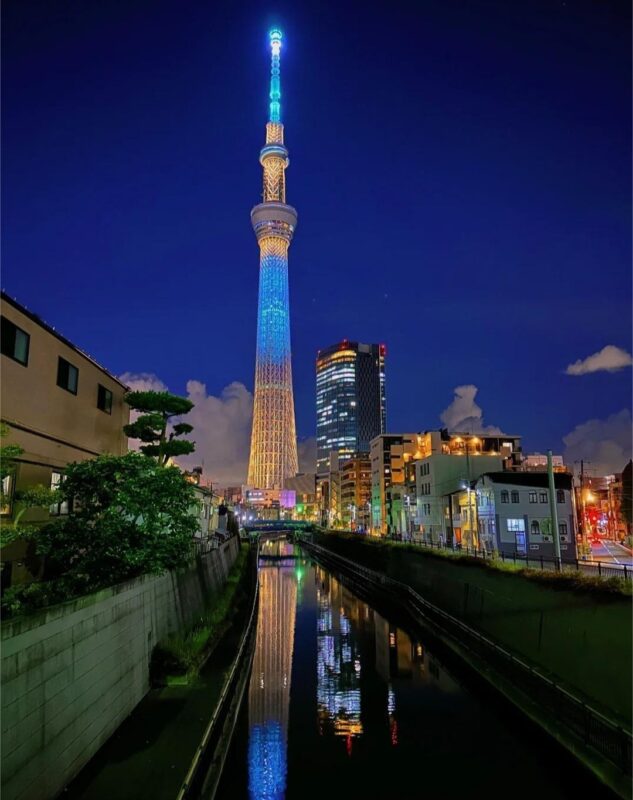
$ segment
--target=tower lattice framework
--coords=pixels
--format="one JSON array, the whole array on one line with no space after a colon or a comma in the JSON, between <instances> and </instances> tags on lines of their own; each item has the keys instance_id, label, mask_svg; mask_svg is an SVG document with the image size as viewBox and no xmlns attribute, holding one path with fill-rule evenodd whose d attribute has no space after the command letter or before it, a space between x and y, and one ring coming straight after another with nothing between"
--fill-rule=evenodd
<instances>
[{"instance_id":1,"label":"tower lattice framework","mask_svg":"<svg viewBox=\"0 0 633 800\"><path fill-rule=\"evenodd\" d=\"M286 203L285 186L285 170L289 163L288 152L284 145L284 129L281 120L280 97L280 68L281 32L273 29L270 33L271 55L270 109L266 132L266 143L260 153L260 162L263 168L263 202L252 208L251 219L260 249L260 266L254 408L248 476L248 485L264 489L281 488L285 478L296 475L298 468L291 360L288 276L288 250L297 222L297 211Z\"/></svg>"}]
</instances>

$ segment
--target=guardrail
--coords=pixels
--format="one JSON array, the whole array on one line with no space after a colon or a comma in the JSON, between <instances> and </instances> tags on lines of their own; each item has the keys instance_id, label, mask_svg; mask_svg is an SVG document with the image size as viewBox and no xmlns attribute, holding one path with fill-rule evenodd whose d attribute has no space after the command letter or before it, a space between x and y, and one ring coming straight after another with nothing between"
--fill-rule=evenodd
<instances>
[{"instance_id":1,"label":"guardrail","mask_svg":"<svg viewBox=\"0 0 633 800\"><path fill-rule=\"evenodd\" d=\"M249 618L241 639L238 651L223 687L214 712L206 728L177 796L177 800L188 800L199 796L208 771L209 765L213 763L216 752L219 748L232 708L236 702L239 709L250 667L254 649L259 599L258 560L258 548L253 548L256 552L252 553L255 586ZM213 788L204 795L211 800L215 794L226 752L225 748Z\"/></svg>"},{"instance_id":2,"label":"guardrail","mask_svg":"<svg viewBox=\"0 0 633 800\"><path fill-rule=\"evenodd\" d=\"M421 616L441 627L447 633L510 679L513 685L521 690L531 702L536 702L540 707L548 709L548 713L587 745L620 769L625 775L630 776L632 764L632 734L515 655L453 616L426 600L408 585L356 563L327 549L308 541L301 541L303 547L355 576L389 594L415 618Z\"/></svg>"},{"instance_id":3,"label":"guardrail","mask_svg":"<svg viewBox=\"0 0 633 800\"><path fill-rule=\"evenodd\" d=\"M490 561L494 559L500 560L504 563L510 563L530 569L552 570L559 571L577 571L605 578L618 577L633 581L633 566L599 561L592 561L580 559L561 559L545 556L533 556L515 551L511 553L505 553L501 551L490 551L460 546L448 547L438 542L434 543L412 538L407 540L401 535L390 535L387 539L430 550L451 553L460 553L471 557Z\"/></svg>"},{"instance_id":4,"label":"guardrail","mask_svg":"<svg viewBox=\"0 0 633 800\"><path fill-rule=\"evenodd\" d=\"M197 538L192 540L192 544L193 554L197 556L205 555L219 548L223 544L228 541L237 534L214 534L202 539Z\"/></svg>"}]
</instances>

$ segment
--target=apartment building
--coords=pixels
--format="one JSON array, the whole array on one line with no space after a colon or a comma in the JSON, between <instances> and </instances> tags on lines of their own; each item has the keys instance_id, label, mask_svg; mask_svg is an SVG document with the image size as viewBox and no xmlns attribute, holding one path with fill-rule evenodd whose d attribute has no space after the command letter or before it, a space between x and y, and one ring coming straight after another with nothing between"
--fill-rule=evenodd
<instances>
[{"instance_id":1,"label":"apartment building","mask_svg":"<svg viewBox=\"0 0 633 800\"><path fill-rule=\"evenodd\" d=\"M32 312L3 292L0 303L2 371L1 394L2 422L8 426L9 434L2 444L18 444L24 452L18 457L16 473L5 480L4 494L7 501L1 512L6 523L12 519L15 509L14 496L16 490L38 485L55 488L62 480L65 466L69 463L89 459L105 453L123 456L129 449L122 427L129 422L129 408L123 399L128 387L91 357ZM39 570L38 561L24 542L18 540L2 550L4 580L14 583L29 580ZM55 515L67 513L68 509L62 505L49 509L29 509L22 518L23 522L40 523Z\"/></svg>"}]
</instances>

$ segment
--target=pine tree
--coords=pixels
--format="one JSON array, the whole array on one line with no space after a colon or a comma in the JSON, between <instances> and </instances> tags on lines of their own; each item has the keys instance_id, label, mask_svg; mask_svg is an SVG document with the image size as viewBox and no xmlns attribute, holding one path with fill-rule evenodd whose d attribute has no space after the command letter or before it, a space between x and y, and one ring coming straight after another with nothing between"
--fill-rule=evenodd
<instances>
[{"instance_id":1,"label":"pine tree","mask_svg":"<svg viewBox=\"0 0 633 800\"><path fill-rule=\"evenodd\" d=\"M126 394L125 400L131 409L140 412L140 416L133 422L124 426L124 432L128 437L138 439L143 443L139 449L147 456L156 457L158 464L162 466L166 465L169 459L175 456L191 454L195 449L195 442L176 438L193 432L193 428L189 423L178 422L170 427L171 419L186 414L195 406L192 402L185 398L165 392L147 391L134 391Z\"/></svg>"}]
</instances>

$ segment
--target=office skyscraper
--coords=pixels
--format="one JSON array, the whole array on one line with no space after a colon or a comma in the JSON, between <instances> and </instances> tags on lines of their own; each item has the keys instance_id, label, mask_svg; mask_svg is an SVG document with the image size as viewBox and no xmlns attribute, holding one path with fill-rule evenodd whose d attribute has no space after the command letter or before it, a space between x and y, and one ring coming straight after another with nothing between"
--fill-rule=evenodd
<instances>
[{"instance_id":1,"label":"office skyscraper","mask_svg":"<svg viewBox=\"0 0 633 800\"><path fill-rule=\"evenodd\" d=\"M248 476L248 485L262 489L282 488L285 478L294 476L298 472L297 449L292 380L289 310L288 268L288 250L297 222L297 211L285 202L285 170L288 165L288 152L284 145L284 128L281 120L280 55L282 35L278 29L270 30L271 66L269 119L266 128L266 143L259 154L263 170L263 202L252 208L251 219L260 249L260 259L257 344L253 421Z\"/></svg>"},{"instance_id":2,"label":"office skyscraper","mask_svg":"<svg viewBox=\"0 0 633 800\"><path fill-rule=\"evenodd\" d=\"M385 432L386 422L385 389L385 345L365 344L344 340L318 352L316 364L317 444L317 472L322 475L328 471L330 452L335 451L340 462L355 452L369 453L371 439Z\"/></svg>"}]
</instances>

